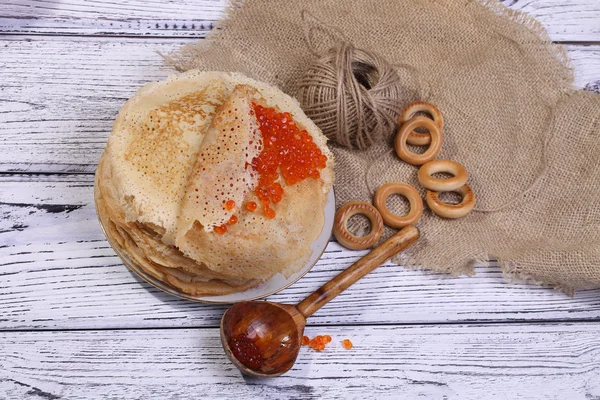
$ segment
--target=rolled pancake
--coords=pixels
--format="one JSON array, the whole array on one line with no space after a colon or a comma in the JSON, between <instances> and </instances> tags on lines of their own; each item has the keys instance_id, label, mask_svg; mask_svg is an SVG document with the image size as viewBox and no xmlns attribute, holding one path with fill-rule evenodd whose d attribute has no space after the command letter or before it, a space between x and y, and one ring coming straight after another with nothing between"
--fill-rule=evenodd
<instances>
[{"instance_id":1,"label":"rolled pancake","mask_svg":"<svg viewBox=\"0 0 600 400\"><path fill-rule=\"evenodd\" d=\"M261 137L256 119L252 114L252 101L259 96L257 90L247 85L237 85L230 95L216 111L210 126L205 135L194 167L189 177L187 189L183 199L177 232L177 239L186 234L197 221L207 232L212 232L214 227L227 223L231 216L238 212L239 207L228 210L224 206L227 201L234 201L237 206L241 205L248 193L255 188L258 175L254 173L250 165L261 149Z\"/></svg>"},{"instance_id":2,"label":"rolled pancake","mask_svg":"<svg viewBox=\"0 0 600 400\"><path fill-rule=\"evenodd\" d=\"M116 190L127 220L154 224L165 229L167 240L174 235L177 224L177 218L191 168L195 163L198 150L217 107L228 97L233 88L223 84L223 80L203 74L193 85L186 79L174 79L167 84L151 83L143 88L124 105L117 117L105 151L113 168Z\"/></svg>"},{"instance_id":3,"label":"rolled pancake","mask_svg":"<svg viewBox=\"0 0 600 400\"><path fill-rule=\"evenodd\" d=\"M275 88L238 74L190 71L170 78L163 82L149 84L128 101L118 115L97 172L98 208L107 231L134 261L149 274L186 293L197 295L224 294L244 290L262 282L279 272L289 275L302 267L310 255L310 246L320 233L324 223L324 206L333 181L333 159L326 145L326 138L304 114L296 101ZM272 206L278 215L273 219L267 219L258 211L249 213L243 205L250 201L259 202L254 193L256 177L249 165L261 149L261 138L257 129L257 122L251 111L255 103L291 114L297 125L308 132L328 161L319 179L310 178L290 186L279 180L286 193L281 202ZM222 235L215 233L213 227L227 222L232 215L238 216L238 224L228 226L228 231ZM228 200L233 200L236 206L229 211L222 206Z\"/></svg>"}]
</instances>

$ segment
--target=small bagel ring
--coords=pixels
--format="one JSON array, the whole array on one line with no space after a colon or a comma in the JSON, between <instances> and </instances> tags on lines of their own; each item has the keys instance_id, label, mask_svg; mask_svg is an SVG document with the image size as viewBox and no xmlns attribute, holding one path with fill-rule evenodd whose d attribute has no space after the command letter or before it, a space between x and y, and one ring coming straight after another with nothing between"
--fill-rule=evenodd
<instances>
[{"instance_id":1,"label":"small bagel ring","mask_svg":"<svg viewBox=\"0 0 600 400\"><path fill-rule=\"evenodd\" d=\"M449 204L441 201L438 196L438 192L428 191L426 197L427 204L434 213L444 218L455 219L464 217L471 212L475 205L475 196L471 188L466 184L454 191L458 193L462 196L462 201L458 204Z\"/></svg>"},{"instance_id":2,"label":"small bagel ring","mask_svg":"<svg viewBox=\"0 0 600 400\"><path fill-rule=\"evenodd\" d=\"M439 129L431 119L423 117L415 117L404 123L400 128L395 138L395 149L398 156L407 163L414 165L422 165L434 159L440 151L442 144L442 137ZM416 154L407 149L407 139L409 134L417 127L424 127L429 130L431 138L431 142L426 152L422 154Z\"/></svg>"},{"instance_id":3,"label":"small bagel ring","mask_svg":"<svg viewBox=\"0 0 600 400\"><path fill-rule=\"evenodd\" d=\"M334 221L333 233L340 244L345 247L352 250L360 250L368 248L374 245L379 239L383 232L383 221L381 215L377 209L370 204L365 202L358 202L354 201L345 204L339 208L335 216ZM371 230L366 236L360 237L354 235L347 230L347 222L350 217L357 214L361 214L365 216L370 220L371 226Z\"/></svg>"},{"instance_id":4,"label":"small bagel ring","mask_svg":"<svg viewBox=\"0 0 600 400\"><path fill-rule=\"evenodd\" d=\"M436 106L427 102L415 102L406 106L402 111L399 120L399 125L401 125L412 118L414 114L421 112L425 112L431 115L438 128L442 132L444 123L442 114ZM428 145L431 141L431 137L429 133L419 133L411 130L406 143L413 145Z\"/></svg>"},{"instance_id":5,"label":"small bagel ring","mask_svg":"<svg viewBox=\"0 0 600 400\"><path fill-rule=\"evenodd\" d=\"M468 178L468 174L465 168L459 163L449 160L433 160L423 165L418 172L418 179L422 186L431 191L444 192L454 191L466 184ZM453 178L443 179L434 178L432 175L441 172L449 173L455 176L451 177Z\"/></svg>"},{"instance_id":6,"label":"small bagel ring","mask_svg":"<svg viewBox=\"0 0 600 400\"><path fill-rule=\"evenodd\" d=\"M374 204L381 214L385 224L393 228L402 228L408 225L416 224L422 216L423 208L423 203L419 194L415 188L410 185L401 183L389 183L380 187L377 191L374 197ZM387 209L386 202L387 198L393 194L399 194L407 198L410 204L410 210L408 214L404 216L400 216L392 213Z\"/></svg>"}]
</instances>

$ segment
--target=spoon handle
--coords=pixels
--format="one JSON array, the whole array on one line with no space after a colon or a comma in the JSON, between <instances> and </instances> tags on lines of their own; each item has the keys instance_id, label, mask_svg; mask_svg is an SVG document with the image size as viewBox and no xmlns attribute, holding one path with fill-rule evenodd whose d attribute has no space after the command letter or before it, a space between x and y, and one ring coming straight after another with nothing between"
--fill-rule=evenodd
<instances>
[{"instance_id":1,"label":"spoon handle","mask_svg":"<svg viewBox=\"0 0 600 400\"><path fill-rule=\"evenodd\" d=\"M297 305L297 309L307 318L327 303L363 277L374 270L390 258L399 252L405 249L418 240L420 235L419 230L410 224L380 245L364 256L351 266L318 289Z\"/></svg>"}]
</instances>

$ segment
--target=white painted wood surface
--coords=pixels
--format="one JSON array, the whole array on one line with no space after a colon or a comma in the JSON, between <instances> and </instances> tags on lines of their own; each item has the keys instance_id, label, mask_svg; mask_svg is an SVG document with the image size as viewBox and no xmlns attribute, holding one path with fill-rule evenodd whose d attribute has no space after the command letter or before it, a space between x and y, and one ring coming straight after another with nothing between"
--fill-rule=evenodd
<instances>
[{"instance_id":1,"label":"white painted wood surface","mask_svg":"<svg viewBox=\"0 0 600 400\"><path fill-rule=\"evenodd\" d=\"M482 325L307 328L308 335L329 334L334 339L322 354L303 347L294 368L285 376L264 380L245 378L226 358L221 347L217 329L148 330L61 332L0 332L4 347L0 354L0 392L4 391L9 399L25 398L27 394L47 399L149 399L239 398L244 399L417 399L528 399L587 400L600 398L600 325L594 324L508 324ZM349 337L355 346L346 351L338 342Z\"/></svg>"},{"instance_id":2,"label":"white painted wood surface","mask_svg":"<svg viewBox=\"0 0 600 400\"><path fill-rule=\"evenodd\" d=\"M0 221L0 279L0 324L11 329L47 329L217 326L224 307L191 303L160 292L128 272L106 242L97 223L92 199L93 177L89 175L15 176L0 177L0 210L8 216ZM600 320L600 290L579 291L573 299L560 292L532 285L506 283L498 266L478 267L476 277L451 278L443 274L408 270L388 263L368 276L321 310L309 320L310 324L355 324L440 323L473 321ZM366 252L351 252L332 242L319 263L307 276L281 293L270 298L275 301L295 303L355 261Z\"/></svg>"},{"instance_id":3,"label":"white painted wood surface","mask_svg":"<svg viewBox=\"0 0 600 400\"><path fill-rule=\"evenodd\" d=\"M224 307L191 303L162 293L131 275L108 246L97 224L92 201L92 174L118 109L136 89L149 81L163 79L169 73L156 51L168 52L205 35L222 13L225 0L4 0L0 6L0 399L177 398L378 398L479 399L483 398L570 399L600 399L600 290L581 291L572 299L561 293L537 286L506 283L497 267L480 266L474 278L455 278L386 264L310 318L307 335L331 334L335 341L323 354L304 349L295 368L285 377L263 381L244 379L224 357L216 328ZM565 42L575 68L577 86L600 92L600 3L596 0L503 0L506 5L537 17L547 28L553 40ZM306 277L270 300L294 303L356 260L363 252L350 252L331 242L322 260ZM355 344L354 350L343 350L338 342L348 336Z\"/></svg>"},{"instance_id":4,"label":"white painted wood surface","mask_svg":"<svg viewBox=\"0 0 600 400\"><path fill-rule=\"evenodd\" d=\"M214 27L214 23L221 17L228 0L173 0L169 1L151 0L129 0L120 2L113 0L90 0L50 1L30 0L10 1L0 9L0 31L13 34L72 35L91 35L98 36L117 35L124 36L203 37Z\"/></svg>"},{"instance_id":5,"label":"white painted wood surface","mask_svg":"<svg viewBox=\"0 0 600 400\"><path fill-rule=\"evenodd\" d=\"M4 37L0 36L0 136L0 172L29 172L92 173L112 127L113 120L121 106L138 88L151 81L162 79L174 72L166 67L157 51L167 53L174 50L193 39L138 39L126 38ZM582 46L569 45L567 48L575 66L577 86L598 90L600 83L600 45Z\"/></svg>"},{"instance_id":6,"label":"white painted wood surface","mask_svg":"<svg viewBox=\"0 0 600 400\"><path fill-rule=\"evenodd\" d=\"M0 134L2 138L0 142L0 172L22 171L29 172L82 172L93 173L98 159L112 127L112 123L119 109L137 89L150 81L163 79L173 71L166 68L158 51L168 53L193 40L97 38L51 38L0 36L0 83Z\"/></svg>"},{"instance_id":7,"label":"white painted wood surface","mask_svg":"<svg viewBox=\"0 0 600 400\"><path fill-rule=\"evenodd\" d=\"M159 36L170 37L204 37L222 13L226 0L173 0L166 2L155 0L130 0L119 2L112 0L72 0L66 1L50 0L6 0L0 9L0 31L13 34L90 35ZM504 4L516 10L523 11L536 18L547 27L553 41L600 41L600 2L592 0L502 0Z\"/></svg>"}]
</instances>

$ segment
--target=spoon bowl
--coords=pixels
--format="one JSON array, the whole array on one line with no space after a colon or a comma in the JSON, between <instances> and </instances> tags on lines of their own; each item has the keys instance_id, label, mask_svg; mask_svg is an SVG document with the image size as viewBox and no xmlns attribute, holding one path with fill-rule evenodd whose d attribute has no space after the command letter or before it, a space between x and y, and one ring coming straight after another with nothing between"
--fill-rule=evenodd
<instances>
[{"instance_id":1,"label":"spoon bowl","mask_svg":"<svg viewBox=\"0 0 600 400\"><path fill-rule=\"evenodd\" d=\"M221 325L221 340L226 353L233 363L246 374L259 377L267 377L280 375L288 371L293 365L299 353L305 325L307 320L294 306L263 301L249 301L236 304L226 311L222 318Z\"/></svg>"}]
</instances>

